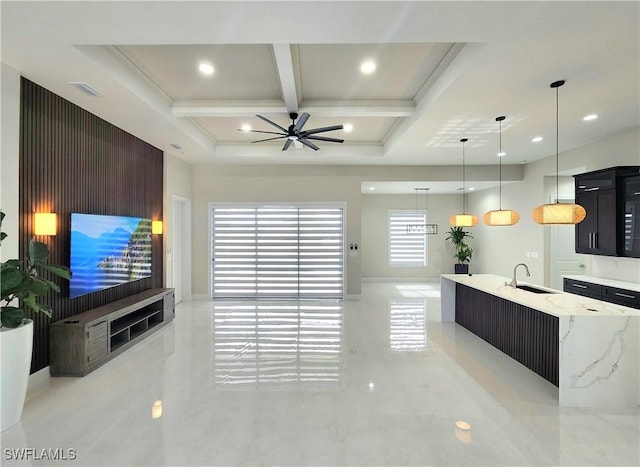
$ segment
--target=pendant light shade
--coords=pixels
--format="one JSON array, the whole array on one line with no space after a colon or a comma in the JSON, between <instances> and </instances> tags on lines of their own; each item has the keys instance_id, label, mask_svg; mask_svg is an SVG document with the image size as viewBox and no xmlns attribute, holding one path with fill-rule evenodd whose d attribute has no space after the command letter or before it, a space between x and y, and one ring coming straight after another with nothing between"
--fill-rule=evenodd
<instances>
[{"instance_id":1,"label":"pendant light shade","mask_svg":"<svg viewBox=\"0 0 640 467\"><path fill-rule=\"evenodd\" d=\"M556 89L556 202L554 203L541 205L535 208L532 214L532 218L536 223L544 225L569 224L577 224L583 221L586 216L586 210L581 206L577 204L567 203L559 203L559 119L558 88L565 84L564 79L550 83L550 87Z\"/></svg>"},{"instance_id":2,"label":"pendant light shade","mask_svg":"<svg viewBox=\"0 0 640 467\"><path fill-rule=\"evenodd\" d=\"M483 221L486 225L493 226L510 226L515 224L519 221L520 217L518 212L514 210L494 210L486 212L483 216Z\"/></svg>"},{"instance_id":3,"label":"pendant light shade","mask_svg":"<svg viewBox=\"0 0 640 467\"><path fill-rule=\"evenodd\" d=\"M581 205L566 203L554 203L541 205L535 208L532 214L533 220L539 224L579 224L586 216L586 211Z\"/></svg>"},{"instance_id":4,"label":"pendant light shade","mask_svg":"<svg viewBox=\"0 0 640 467\"><path fill-rule=\"evenodd\" d=\"M472 227L478 224L478 216L471 214L466 214L456 214L452 215L449 219L450 225L457 227Z\"/></svg>"},{"instance_id":5,"label":"pendant light shade","mask_svg":"<svg viewBox=\"0 0 640 467\"><path fill-rule=\"evenodd\" d=\"M501 178L502 172L502 157L504 154L502 150L501 130L502 124L506 117L504 116L500 116L494 119L500 123L499 132L499 151L498 155L500 159L499 166L499 210L494 210L486 212L483 216L483 221L486 225L493 226L510 226L515 224L519 221L520 217L517 211L511 210L503 210L501 204L502 182Z\"/></svg>"},{"instance_id":6,"label":"pendant light shade","mask_svg":"<svg viewBox=\"0 0 640 467\"><path fill-rule=\"evenodd\" d=\"M472 227L478 224L478 217L475 215L466 213L465 179L465 144L468 140L466 137L460 140L463 146L462 153L462 171L463 179L462 177L463 185L463 213L457 214L452 215L449 219L450 225L457 227Z\"/></svg>"}]
</instances>

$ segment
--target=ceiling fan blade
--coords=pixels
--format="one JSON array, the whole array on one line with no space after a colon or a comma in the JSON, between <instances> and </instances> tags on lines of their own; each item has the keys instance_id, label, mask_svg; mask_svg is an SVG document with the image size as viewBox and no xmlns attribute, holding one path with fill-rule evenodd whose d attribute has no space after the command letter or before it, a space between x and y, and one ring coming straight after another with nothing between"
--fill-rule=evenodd
<instances>
[{"instance_id":1,"label":"ceiling fan blade","mask_svg":"<svg viewBox=\"0 0 640 467\"><path fill-rule=\"evenodd\" d=\"M286 138L286 136L280 136L276 137L270 138L258 140L257 141L253 141L250 143L256 143L268 141L279 139Z\"/></svg>"},{"instance_id":2,"label":"ceiling fan blade","mask_svg":"<svg viewBox=\"0 0 640 467\"><path fill-rule=\"evenodd\" d=\"M298 142L299 141L303 144L315 150L316 151L320 149L320 148L309 141L303 138L298 138Z\"/></svg>"},{"instance_id":3,"label":"ceiling fan blade","mask_svg":"<svg viewBox=\"0 0 640 467\"><path fill-rule=\"evenodd\" d=\"M287 133L287 129L286 129L274 122L270 120L265 117L260 115L256 115L257 117L270 124L276 127L282 131L282 132Z\"/></svg>"},{"instance_id":4,"label":"ceiling fan blade","mask_svg":"<svg viewBox=\"0 0 640 467\"><path fill-rule=\"evenodd\" d=\"M283 147L282 145L282 150L285 151L290 148L288 147L291 146L291 143L293 143L293 141L292 139L288 139L286 143L285 142Z\"/></svg>"},{"instance_id":5,"label":"ceiling fan blade","mask_svg":"<svg viewBox=\"0 0 640 467\"><path fill-rule=\"evenodd\" d=\"M316 136L310 135L312 136L306 136L306 139L313 140L325 141L329 142L342 143L345 141L342 139L333 138L320 136Z\"/></svg>"},{"instance_id":6,"label":"ceiling fan blade","mask_svg":"<svg viewBox=\"0 0 640 467\"><path fill-rule=\"evenodd\" d=\"M247 130L239 129L236 131L249 132L255 132L260 133L273 134L286 136L287 134L285 133L268 131L256 130Z\"/></svg>"},{"instance_id":7,"label":"ceiling fan blade","mask_svg":"<svg viewBox=\"0 0 640 467\"><path fill-rule=\"evenodd\" d=\"M339 130L343 129L343 125L336 125L332 126L313 129L311 130L307 130L303 132L300 132L300 136L305 137L308 135L315 134L317 133L330 131Z\"/></svg>"},{"instance_id":8,"label":"ceiling fan blade","mask_svg":"<svg viewBox=\"0 0 640 467\"><path fill-rule=\"evenodd\" d=\"M300 131L310 117L309 113L303 112L299 117L292 131L296 134Z\"/></svg>"}]
</instances>

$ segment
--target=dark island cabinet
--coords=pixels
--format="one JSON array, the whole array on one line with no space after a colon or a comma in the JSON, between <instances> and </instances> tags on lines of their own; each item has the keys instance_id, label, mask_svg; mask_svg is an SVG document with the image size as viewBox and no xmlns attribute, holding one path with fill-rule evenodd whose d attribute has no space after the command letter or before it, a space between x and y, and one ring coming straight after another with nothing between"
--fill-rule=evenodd
<instances>
[{"instance_id":1,"label":"dark island cabinet","mask_svg":"<svg viewBox=\"0 0 640 467\"><path fill-rule=\"evenodd\" d=\"M576 203L584 207L586 211L586 218L575 227L575 249L577 253L613 256L640 256L640 241L634 239L633 235L640 235L633 228L635 223L640 223L634 202L640 203L640 195L628 195L627 193L635 193L634 188L628 186L631 179L640 175L640 166L623 166L576 175L575 182ZM630 221L628 212L631 212L632 220Z\"/></svg>"}]
</instances>

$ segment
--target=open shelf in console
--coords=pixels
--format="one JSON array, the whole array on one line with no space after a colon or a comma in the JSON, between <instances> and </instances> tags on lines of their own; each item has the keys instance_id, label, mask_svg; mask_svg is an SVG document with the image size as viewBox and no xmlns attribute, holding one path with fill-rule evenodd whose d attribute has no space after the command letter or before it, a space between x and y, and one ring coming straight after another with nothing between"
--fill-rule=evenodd
<instances>
[{"instance_id":1,"label":"open shelf in console","mask_svg":"<svg viewBox=\"0 0 640 467\"><path fill-rule=\"evenodd\" d=\"M174 319L175 302L173 289L151 289L73 316L73 320L68 318L50 324L50 372L52 376L83 376L105 363L154 331L163 327Z\"/></svg>"}]
</instances>

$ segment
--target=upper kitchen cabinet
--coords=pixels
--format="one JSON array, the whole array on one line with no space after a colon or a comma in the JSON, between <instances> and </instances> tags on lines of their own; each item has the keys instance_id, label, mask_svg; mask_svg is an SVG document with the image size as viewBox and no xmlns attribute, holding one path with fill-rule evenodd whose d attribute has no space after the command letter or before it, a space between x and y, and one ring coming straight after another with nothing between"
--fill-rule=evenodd
<instances>
[{"instance_id":1,"label":"upper kitchen cabinet","mask_svg":"<svg viewBox=\"0 0 640 467\"><path fill-rule=\"evenodd\" d=\"M629 256L640 257L640 232L638 215L640 215L640 184L637 180L640 176L640 166L626 166L607 169L576 175L575 180L576 203L582 205L586 211L585 220L575 226L575 247L577 253L616 256Z\"/></svg>"}]
</instances>

